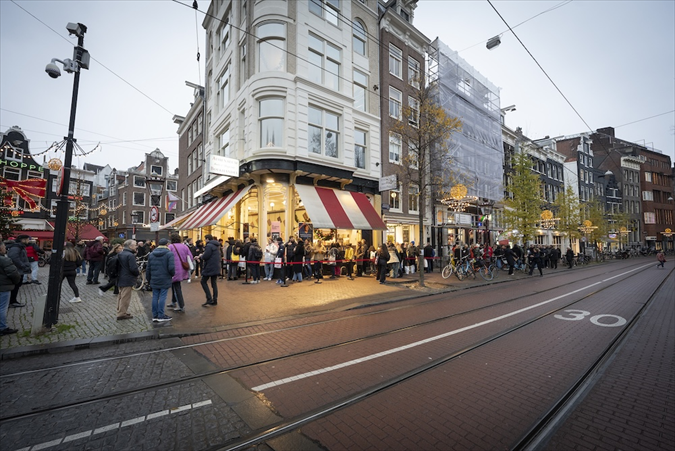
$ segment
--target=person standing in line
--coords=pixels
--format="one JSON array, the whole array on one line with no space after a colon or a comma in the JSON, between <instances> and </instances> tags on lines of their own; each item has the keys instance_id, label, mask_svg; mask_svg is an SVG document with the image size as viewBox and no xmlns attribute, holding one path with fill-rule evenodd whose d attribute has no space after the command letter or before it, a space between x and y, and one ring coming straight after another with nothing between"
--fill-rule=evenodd
<instances>
[{"instance_id":1,"label":"person standing in line","mask_svg":"<svg viewBox=\"0 0 675 451\"><path fill-rule=\"evenodd\" d=\"M79 290L76 284L75 278L77 273L76 270L80 267L82 259L72 243L66 241L64 252L63 260L62 283L65 278L73 292L74 296L69 302L74 303L78 303L82 302L79 294Z\"/></svg>"},{"instance_id":2,"label":"person standing in line","mask_svg":"<svg viewBox=\"0 0 675 451\"><path fill-rule=\"evenodd\" d=\"M298 239L297 243L294 248L292 264L292 281L297 282L302 282L302 268L304 261L305 253L304 242L302 239Z\"/></svg>"},{"instance_id":3,"label":"person standing in line","mask_svg":"<svg viewBox=\"0 0 675 451\"><path fill-rule=\"evenodd\" d=\"M423 249L423 254L425 263L424 265L424 269L427 274L433 272L433 257L434 251L429 238L427 238L427 242Z\"/></svg>"},{"instance_id":4,"label":"person standing in line","mask_svg":"<svg viewBox=\"0 0 675 451\"><path fill-rule=\"evenodd\" d=\"M88 243L85 253L85 258L89 263L89 270L87 276L87 280L86 284L100 284L98 279L102 267L104 256L103 244L104 237L99 235L96 239Z\"/></svg>"},{"instance_id":5,"label":"person standing in line","mask_svg":"<svg viewBox=\"0 0 675 451\"><path fill-rule=\"evenodd\" d=\"M168 295L168 291L172 284L172 279L175 274L174 254L167 248L168 242L167 238L163 238L158 241L157 247L150 253L146 270L146 277L149 284L152 289L152 306L153 322L165 322L173 319L165 314L165 303Z\"/></svg>"},{"instance_id":6,"label":"person standing in line","mask_svg":"<svg viewBox=\"0 0 675 451\"><path fill-rule=\"evenodd\" d=\"M508 275L513 277L514 273L514 270L517 257L513 249L508 245L506 245L506 247L504 251L504 255L506 259L507 263L509 267L509 271Z\"/></svg>"},{"instance_id":7,"label":"person standing in line","mask_svg":"<svg viewBox=\"0 0 675 451\"><path fill-rule=\"evenodd\" d=\"M357 245L355 252L356 268L356 277L363 277L364 258L366 249L365 244L365 240L360 240Z\"/></svg>"},{"instance_id":8,"label":"person standing in line","mask_svg":"<svg viewBox=\"0 0 675 451\"><path fill-rule=\"evenodd\" d=\"M114 295L118 295L119 291L117 284L117 280L119 275L118 254L124 249L120 243L114 245L106 258L105 272L108 277L108 283L99 287L98 292L99 296L103 296L105 292L114 286Z\"/></svg>"},{"instance_id":9,"label":"person standing in line","mask_svg":"<svg viewBox=\"0 0 675 451\"><path fill-rule=\"evenodd\" d=\"M203 262L201 284L206 296L206 302L201 306L206 307L217 305L218 297L217 279L220 273L221 254L220 249L220 245L218 241L214 239L212 235L208 234L205 237L206 243L204 251L200 258ZM208 282L210 279L213 294L209 291Z\"/></svg>"},{"instance_id":10,"label":"person standing in line","mask_svg":"<svg viewBox=\"0 0 675 451\"><path fill-rule=\"evenodd\" d=\"M190 276L190 263L192 260L192 255L189 248L183 243L179 234L173 233L170 237L171 242L169 248L173 254L175 271L172 280L172 299L171 304L167 305L168 308L172 308L174 312L185 313L185 305L181 283L185 280L189 280Z\"/></svg>"},{"instance_id":11,"label":"person standing in line","mask_svg":"<svg viewBox=\"0 0 675 451\"><path fill-rule=\"evenodd\" d=\"M344 257L348 280L353 280L352 273L353 275L354 259L355 254L353 246L349 243L346 243L344 247Z\"/></svg>"},{"instance_id":12,"label":"person standing in line","mask_svg":"<svg viewBox=\"0 0 675 451\"><path fill-rule=\"evenodd\" d=\"M574 257L574 253L571 248L568 247L566 253L566 258L568 266L568 269L572 269L573 265Z\"/></svg>"},{"instance_id":13,"label":"person standing in line","mask_svg":"<svg viewBox=\"0 0 675 451\"><path fill-rule=\"evenodd\" d=\"M79 276L87 276L87 269L85 256L86 248L85 241L81 240L74 246L80 255L82 262L80 268L77 268L76 274Z\"/></svg>"},{"instance_id":14,"label":"person standing in line","mask_svg":"<svg viewBox=\"0 0 675 451\"><path fill-rule=\"evenodd\" d=\"M386 244L382 243L377 253L377 260L379 279L379 284L384 284L386 279L387 271L387 265L390 258L390 255L387 248Z\"/></svg>"},{"instance_id":15,"label":"person standing in line","mask_svg":"<svg viewBox=\"0 0 675 451\"><path fill-rule=\"evenodd\" d=\"M263 257L263 253L262 249L258 243L255 237L250 240L249 252L248 250L247 258L248 264L251 270L252 284L260 284L260 261Z\"/></svg>"},{"instance_id":16,"label":"person standing in line","mask_svg":"<svg viewBox=\"0 0 675 451\"><path fill-rule=\"evenodd\" d=\"M30 273L31 269L26 250L26 246L29 236L27 235L19 235L15 241L6 243L7 251L7 255L12 261L22 276ZM18 302L18 293L23 281L19 279L19 282L15 284L10 296L9 307L16 308L25 306L25 303Z\"/></svg>"},{"instance_id":17,"label":"person standing in line","mask_svg":"<svg viewBox=\"0 0 675 451\"><path fill-rule=\"evenodd\" d=\"M30 280L28 280L29 274L24 275L23 284L33 283L34 284L41 284L41 282L37 279L39 266L38 263L39 255L44 255L45 253L37 244L35 240L30 237L28 243L26 247L27 256L31 267Z\"/></svg>"},{"instance_id":18,"label":"person standing in line","mask_svg":"<svg viewBox=\"0 0 675 451\"><path fill-rule=\"evenodd\" d=\"M286 255L285 262L287 263L286 270L286 280L290 280L293 276L293 267L292 262L294 262L295 250L296 245L294 237L290 236L285 246L286 250Z\"/></svg>"},{"instance_id":19,"label":"person standing in line","mask_svg":"<svg viewBox=\"0 0 675 451\"><path fill-rule=\"evenodd\" d=\"M237 248L237 244L232 236L229 240L229 245L226 251L226 260L228 264L228 275L227 280L237 280L238 257L235 251ZM233 261L236 257L237 261Z\"/></svg>"},{"instance_id":20,"label":"person standing in line","mask_svg":"<svg viewBox=\"0 0 675 451\"><path fill-rule=\"evenodd\" d=\"M278 237L277 240L278 248L275 260L275 263L278 258L278 264L280 264L280 268L274 268L278 270L278 279L276 283L281 285L285 285L285 274L286 274L284 266L286 251L282 237Z\"/></svg>"},{"instance_id":21,"label":"person standing in line","mask_svg":"<svg viewBox=\"0 0 675 451\"><path fill-rule=\"evenodd\" d=\"M325 259L325 249L323 246L323 242L319 241L313 248L314 251L313 256L314 265L313 266L313 275L315 279L315 283L320 283L320 281L323 277L323 262Z\"/></svg>"},{"instance_id":22,"label":"person standing in line","mask_svg":"<svg viewBox=\"0 0 675 451\"><path fill-rule=\"evenodd\" d=\"M135 255L138 243L134 240L128 240L123 243L123 249L118 256L118 264L119 268L117 284L119 289L117 308L117 320L125 320L133 317L128 311L131 299L132 289L135 284L140 273L138 267Z\"/></svg>"},{"instance_id":23,"label":"person standing in line","mask_svg":"<svg viewBox=\"0 0 675 451\"><path fill-rule=\"evenodd\" d=\"M264 280L270 281L273 276L274 267L273 266L274 261L278 248L278 247L272 238L268 236L267 244L265 249L264 258L265 276Z\"/></svg>"},{"instance_id":24,"label":"person standing in line","mask_svg":"<svg viewBox=\"0 0 675 451\"><path fill-rule=\"evenodd\" d=\"M5 245L0 238L0 335L2 336L17 333L17 329L9 328L7 324L7 315L11 293L17 283L21 282L22 276L12 261L7 255L7 250Z\"/></svg>"}]
</instances>

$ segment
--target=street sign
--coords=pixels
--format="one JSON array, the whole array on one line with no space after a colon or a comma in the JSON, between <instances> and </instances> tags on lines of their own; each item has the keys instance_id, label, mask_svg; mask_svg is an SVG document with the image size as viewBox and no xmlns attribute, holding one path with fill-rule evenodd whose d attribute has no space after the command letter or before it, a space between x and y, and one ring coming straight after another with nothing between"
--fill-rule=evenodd
<instances>
[{"instance_id":1,"label":"street sign","mask_svg":"<svg viewBox=\"0 0 675 451\"><path fill-rule=\"evenodd\" d=\"M399 186L398 185L397 174L390 175L380 178L379 182L379 186L378 188L380 192L395 189Z\"/></svg>"},{"instance_id":2,"label":"street sign","mask_svg":"<svg viewBox=\"0 0 675 451\"><path fill-rule=\"evenodd\" d=\"M151 209L150 220L151 223L155 223L159 222L159 210L157 206L153 206Z\"/></svg>"}]
</instances>

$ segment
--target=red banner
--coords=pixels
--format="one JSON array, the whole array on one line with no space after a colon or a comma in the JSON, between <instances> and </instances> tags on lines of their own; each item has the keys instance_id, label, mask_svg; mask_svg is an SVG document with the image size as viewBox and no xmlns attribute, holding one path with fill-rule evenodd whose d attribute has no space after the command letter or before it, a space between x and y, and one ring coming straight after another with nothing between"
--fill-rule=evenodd
<instances>
[{"instance_id":1,"label":"red banner","mask_svg":"<svg viewBox=\"0 0 675 451\"><path fill-rule=\"evenodd\" d=\"M18 181L10 180L2 178L4 179L0 179L0 185L4 186L8 193L15 192L26 202L30 209L33 209L37 207L37 202L32 198L40 199L45 197L47 181L46 179L30 179ZM5 197L4 204L11 205L11 195Z\"/></svg>"}]
</instances>

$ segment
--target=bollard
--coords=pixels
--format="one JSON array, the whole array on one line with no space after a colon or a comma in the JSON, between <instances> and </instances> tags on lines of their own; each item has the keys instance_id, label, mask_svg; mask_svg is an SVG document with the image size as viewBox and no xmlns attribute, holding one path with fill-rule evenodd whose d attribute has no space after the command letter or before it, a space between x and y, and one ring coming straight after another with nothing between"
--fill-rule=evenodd
<instances>
[{"instance_id":1,"label":"bollard","mask_svg":"<svg viewBox=\"0 0 675 451\"><path fill-rule=\"evenodd\" d=\"M42 295L38 296L33 305L33 317L31 333L34 335L43 332L43 325L44 313L46 305L46 300L47 294Z\"/></svg>"}]
</instances>

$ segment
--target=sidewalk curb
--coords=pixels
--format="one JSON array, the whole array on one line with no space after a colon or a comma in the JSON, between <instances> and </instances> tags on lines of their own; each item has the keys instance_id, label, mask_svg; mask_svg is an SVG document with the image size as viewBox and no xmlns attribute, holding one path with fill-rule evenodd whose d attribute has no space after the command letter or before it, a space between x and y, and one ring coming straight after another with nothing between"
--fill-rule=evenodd
<instances>
[{"instance_id":1,"label":"sidewalk curb","mask_svg":"<svg viewBox=\"0 0 675 451\"><path fill-rule=\"evenodd\" d=\"M61 353L84 349L89 349L124 343L156 339L163 338L158 330L150 330L152 331L138 332L109 336L105 336L44 344L11 348L0 351L0 361L35 355Z\"/></svg>"}]
</instances>

